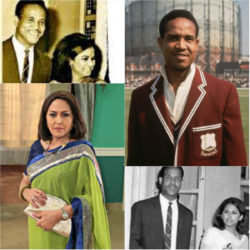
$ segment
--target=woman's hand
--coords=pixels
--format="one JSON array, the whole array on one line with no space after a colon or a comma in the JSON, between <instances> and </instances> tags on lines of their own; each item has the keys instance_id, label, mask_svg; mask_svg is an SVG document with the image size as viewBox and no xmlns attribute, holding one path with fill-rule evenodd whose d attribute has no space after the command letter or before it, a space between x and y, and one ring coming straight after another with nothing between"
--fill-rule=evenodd
<instances>
[{"instance_id":1,"label":"woman's hand","mask_svg":"<svg viewBox=\"0 0 250 250\"><path fill-rule=\"evenodd\" d=\"M26 188L23 192L23 197L29 202L30 202L33 207L38 208L39 208L38 203L40 206L44 206L46 203L47 197L45 193L41 190L36 188Z\"/></svg>"},{"instance_id":2,"label":"woman's hand","mask_svg":"<svg viewBox=\"0 0 250 250\"><path fill-rule=\"evenodd\" d=\"M37 222L36 226L40 227L41 228L46 231L48 231L52 230L53 226L58 222L61 220L62 213L60 209L56 209L58 210L47 210L38 212L34 212L33 215L35 218L39 219Z\"/></svg>"}]
</instances>

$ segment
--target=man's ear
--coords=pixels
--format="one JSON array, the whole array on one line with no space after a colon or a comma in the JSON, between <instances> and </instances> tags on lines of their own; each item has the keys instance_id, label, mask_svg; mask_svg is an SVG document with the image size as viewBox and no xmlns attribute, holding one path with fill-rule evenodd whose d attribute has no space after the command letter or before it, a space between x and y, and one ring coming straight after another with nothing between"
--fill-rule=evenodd
<instances>
[{"instance_id":1,"label":"man's ear","mask_svg":"<svg viewBox=\"0 0 250 250\"><path fill-rule=\"evenodd\" d=\"M162 37L158 37L157 41L158 43L158 45L160 49L161 51L162 49L163 38Z\"/></svg>"},{"instance_id":2,"label":"man's ear","mask_svg":"<svg viewBox=\"0 0 250 250\"><path fill-rule=\"evenodd\" d=\"M199 38L196 39L196 44L198 50L199 42L200 42Z\"/></svg>"},{"instance_id":3,"label":"man's ear","mask_svg":"<svg viewBox=\"0 0 250 250\"><path fill-rule=\"evenodd\" d=\"M14 17L14 22L15 26L17 26L19 22L19 17L17 16Z\"/></svg>"},{"instance_id":4,"label":"man's ear","mask_svg":"<svg viewBox=\"0 0 250 250\"><path fill-rule=\"evenodd\" d=\"M162 177L159 177L159 184L162 185Z\"/></svg>"}]
</instances>

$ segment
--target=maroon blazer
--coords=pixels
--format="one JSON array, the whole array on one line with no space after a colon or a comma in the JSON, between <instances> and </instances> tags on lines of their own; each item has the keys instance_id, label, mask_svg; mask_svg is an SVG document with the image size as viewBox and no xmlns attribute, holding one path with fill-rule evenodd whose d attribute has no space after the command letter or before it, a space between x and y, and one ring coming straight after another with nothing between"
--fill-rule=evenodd
<instances>
[{"instance_id":1,"label":"maroon blazer","mask_svg":"<svg viewBox=\"0 0 250 250\"><path fill-rule=\"evenodd\" d=\"M134 90L132 94L130 108L128 132L128 158L127 165L138 166L163 165L174 166L247 166L247 162L246 155L238 95L235 86L231 83L218 79L211 75L200 71L197 67L193 81L181 121L178 135L175 139L163 92L163 80L162 76Z\"/></svg>"},{"instance_id":2,"label":"maroon blazer","mask_svg":"<svg viewBox=\"0 0 250 250\"><path fill-rule=\"evenodd\" d=\"M144 200L134 203L131 210L130 240L130 249L164 249L164 232L162 215L160 201L158 196L152 198ZM192 212L187 208L178 202L178 221L177 230L176 249L190 249L190 242L192 226L193 216Z\"/></svg>"}]
</instances>

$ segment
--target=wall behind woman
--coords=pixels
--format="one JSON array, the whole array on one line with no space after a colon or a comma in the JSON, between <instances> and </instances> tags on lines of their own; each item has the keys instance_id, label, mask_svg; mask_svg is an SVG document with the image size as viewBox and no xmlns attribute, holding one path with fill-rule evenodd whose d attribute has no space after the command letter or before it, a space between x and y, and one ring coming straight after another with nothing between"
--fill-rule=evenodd
<instances>
[{"instance_id":1,"label":"wall behind woman","mask_svg":"<svg viewBox=\"0 0 250 250\"><path fill-rule=\"evenodd\" d=\"M48 47L48 53L51 58L53 53L53 52L58 41L65 36L72 33L77 32L81 32L80 27L81 19L80 21L81 2L80 0L66 1L51 0L47 0L47 5L49 9L49 16L47 33Z\"/></svg>"},{"instance_id":2,"label":"wall behind woman","mask_svg":"<svg viewBox=\"0 0 250 250\"><path fill-rule=\"evenodd\" d=\"M241 168L242 167L222 167L224 168L216 167L206 167L206 175L205 198L206 196L204 207L204 230L212 226L212 219L214 214L216 210L225 198L234 197L241 198L240 195Z\"/></svg>"},{"instance_id":3,"label":"wall behind woman","mask_svg":"<svg viewBox=\"0 0 250 250\"><path fill-rule=\"evenodd\" d=\"M96 91L96 98L94 120L93 132L91 141L95 147L102 172L106 197L106 202L113 203L121 203L123 199L124 155L124 84L109 84L104 87L97 84Z\"/></svg>"}]
</instances>

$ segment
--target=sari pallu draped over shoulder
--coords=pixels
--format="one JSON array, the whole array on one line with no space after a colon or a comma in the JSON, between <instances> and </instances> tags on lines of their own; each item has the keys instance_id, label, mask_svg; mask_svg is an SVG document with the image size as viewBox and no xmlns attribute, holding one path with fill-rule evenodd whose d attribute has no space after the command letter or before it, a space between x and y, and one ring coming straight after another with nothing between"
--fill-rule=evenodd
<instances>
[{"instance_id":1,"label":"sari pallu draped over shoulder","mask_svg":"<svg viewBox=\"0 0 250 250\"><path fill-rule=\"evenodd\" d=\"M46 193L57 197L63 200L72 206L74 213L72 220L72 227L69 239L62 236L52 231L44 231L40 228L36 226L36 221L29 217L29 238L30 248L37 249L60 249L64 248L73 249L82 249L89 248L91 238L93 242L94 249L111 249L109 229L104 197L103 186L99 167L95 157L94 151L90 143L84 140L82 140L68 143L63 149L61 147L48 151L47 155L41 154L32 159L27 167L27 173L31 182L31 187L40 189Z\"/></svg>"}]
</instances>

